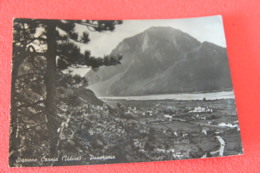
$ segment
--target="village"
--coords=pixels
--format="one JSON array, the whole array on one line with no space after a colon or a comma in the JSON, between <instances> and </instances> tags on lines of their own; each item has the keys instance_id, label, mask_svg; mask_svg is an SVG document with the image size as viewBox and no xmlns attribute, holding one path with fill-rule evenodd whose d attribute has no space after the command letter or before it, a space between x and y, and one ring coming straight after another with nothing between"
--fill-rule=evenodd
<instances>
[{"instance_id":1,"label":"village","mask_svg":"<svg viewBox=\"0 0 260 173\"><path fill-rule=\"evenodd\" d=\"M94 103L87 102L83 95L78 95L75 103L80 100L76 106L72 107L64 102L59 103L59 116L62 120L62 124L58 130L59 138L58 148L59 149L57 165L61 165L65 164L59 157L64 155L72 157L81 158L76 161L70 161L70 164L92 164L113 163L136 162L170 160L176 160L196 158L204 158L237 154L241 152L241 145L238 141L240 141L239 128L233 99L206 100L145 100L104 100ZM38 164L44 165L49 163L42 162Z\"/></svg>"},{"instance_id":2,"label":"village","mask_svg":"<svg viewBox=\"0 0 260 173\"><path fill-rule=\"evenodd\" d=\"M132 101L120 100L120 102L113 100L109 100L109 105L114 105L113 109L116 109L113 119L109 114L103 114L108 120L103 119L101 124L97 125L89 130L92 135L97 134L101 135L106 144L113 146L121 146L122 152L126 153L126 159L130 162L134 158L140 161L145 158L151 160L173 160L193 158L200 158L218 156L222 156L231 154L230 149L240 151L240 146L236 145L236 141L240 140L238 123L236 117L235 112L232 108L232 100L197 101L192 105L186 101L148 101L144 102L140 101ZM108 105L95 107L96 112L100 117L100 112L108 112ZM226 109L223 109L223 105L226 105Z\"/></svg>"}]
</instances>

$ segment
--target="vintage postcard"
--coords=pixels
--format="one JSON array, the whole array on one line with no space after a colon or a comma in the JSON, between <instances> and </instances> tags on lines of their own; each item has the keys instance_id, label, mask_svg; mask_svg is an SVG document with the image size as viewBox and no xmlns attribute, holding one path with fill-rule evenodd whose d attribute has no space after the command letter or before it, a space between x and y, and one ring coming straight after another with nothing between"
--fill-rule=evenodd
<instances>
[{"instance_id":1,"label":"vintage postcard","mask_svg":"<svg viewBox=\"0 0 260 173\"><path fill-rule=\"evenodd\" d=\"M221 16L182 19L152 20L59 20L25 19L17 18L13 20L13 43L12 76L10 142L9 167L28 167L122 163L174 160L238 155L243 153L234 95L230 74L223 25Z\"/></svg>"}]
</instances>

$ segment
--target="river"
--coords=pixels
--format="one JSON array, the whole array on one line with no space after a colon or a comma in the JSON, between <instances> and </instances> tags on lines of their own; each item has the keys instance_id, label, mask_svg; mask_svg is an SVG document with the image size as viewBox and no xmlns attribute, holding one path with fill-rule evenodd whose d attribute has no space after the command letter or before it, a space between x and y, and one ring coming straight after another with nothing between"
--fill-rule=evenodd
<instances>
[{"instance_id":1,"label":"river","mask_svg":"<svg viewBox=\"0 0 260 173\"><path fill-rule=\"evenodd\" d=\"M100 99L104 99L123 100L169 100L200 100L204 99L204 98L208 100L225 99L234 99L234 92L232 91L219 91L221 92L217 92L199 93L188 93L170 94L164 94L154 95L136 96L124 96L116 97L118 96L104 97L99 97Z\"/></svg>"}]
</instances>

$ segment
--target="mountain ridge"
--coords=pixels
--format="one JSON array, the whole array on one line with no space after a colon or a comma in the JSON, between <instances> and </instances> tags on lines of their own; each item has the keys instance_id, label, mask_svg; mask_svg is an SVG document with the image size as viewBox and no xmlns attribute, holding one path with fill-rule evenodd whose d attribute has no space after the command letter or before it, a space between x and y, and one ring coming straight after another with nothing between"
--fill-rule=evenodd
<instances>
[{"instance_id":1,"label":"mountain ridge","mask_svg":"<svg viewBox=\"0 0 260 173\"><path fill-rule=\"evenodd\" d=\"M106 67L101 67L98 72L89 72L86 77L88 78L90 84L89 88L93 90L98 96L114 96L137 95L157 94L168 93L192 92L201 91L220 90L232 87L227 59L226 49L209 42L201 42L184 32L170 27L152 27L132 37L127 38L120 42L116 48L112 50L111 55L119 54L123 55L121 65Z\"/></svg>"}]
</instances>

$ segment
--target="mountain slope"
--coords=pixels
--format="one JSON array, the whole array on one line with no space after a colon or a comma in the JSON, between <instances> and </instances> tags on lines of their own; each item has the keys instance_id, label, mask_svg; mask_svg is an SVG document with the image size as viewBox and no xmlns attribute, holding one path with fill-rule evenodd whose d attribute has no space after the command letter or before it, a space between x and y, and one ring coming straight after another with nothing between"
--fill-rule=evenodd
<instances>
[{"instance_id":1,"label":"mountain slope","mask_svg":"<svg viewBox=\"0 0 260 173\"><path fill-rule=\"evenodd\" d=\"M170 27L152 27L145 31L132 37L124 39L110 54L119 54L123 55L122 65L107 67L103 67L97 72L90 71L86 76L89 80L91 89L98 95L105 96L116 96L139 95L186 92L205 91L219 90L231 88L231 83L226 53L226 49L207 42L201 43L189 35L179 30L174 29Z\"/></svg>"},{"instance_id":2,"label":"mountain slope","mask_svg":"<svg viewBox=\"0 0 260 173\"><path fill-rule=\"evenodd\" d=\"M179 61L174 65L157 77L152 81L145 86L146 90L146 94L153 93L170 93L187 92L224 90L232 88L231 80L229 73L230 73L228 64L227 60L226 49L220 47L208 42L203 42L199 49L191 53L185 58Z\"/></svg>"}]
</instances>

